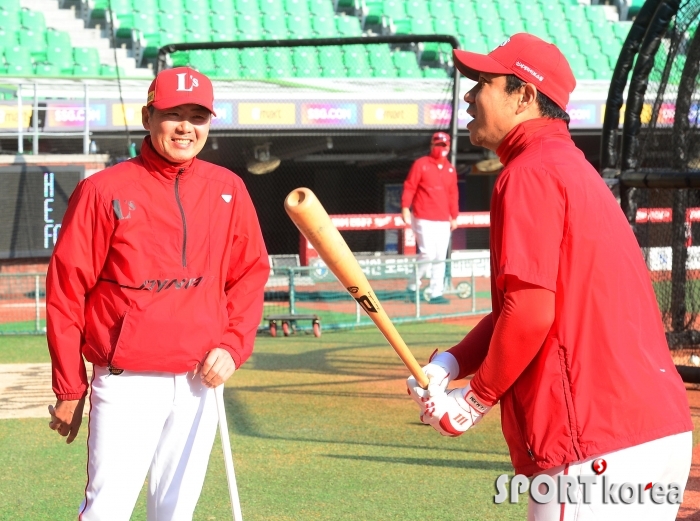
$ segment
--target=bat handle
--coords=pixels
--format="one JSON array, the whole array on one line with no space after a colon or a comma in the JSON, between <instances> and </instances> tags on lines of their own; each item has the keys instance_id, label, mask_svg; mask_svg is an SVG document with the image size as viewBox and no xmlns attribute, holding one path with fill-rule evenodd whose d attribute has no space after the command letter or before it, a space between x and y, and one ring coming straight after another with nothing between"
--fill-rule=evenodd
<instances>
[{"instance_id":1,"label":"bat handle","mask_svg":"<svg viewBox=\"0 0 700 521\"><path fill-rule=\"evenodd\" d=\"M416 380L419 386L423 389L427 389L429 384L429 380L422 368L414 359L412 362L408 362L404 361L412 375Z\"/></svg>"}]
</instances>

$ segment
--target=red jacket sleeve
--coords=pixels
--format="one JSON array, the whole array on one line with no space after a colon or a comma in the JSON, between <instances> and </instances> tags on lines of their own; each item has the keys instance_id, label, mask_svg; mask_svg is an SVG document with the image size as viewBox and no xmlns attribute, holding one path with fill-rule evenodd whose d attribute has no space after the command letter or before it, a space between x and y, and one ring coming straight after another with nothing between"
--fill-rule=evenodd
<instances>
[{"instance_id":1,"label":"red jacket sleeve","mask_svg":"<svg viewBox=\"0 0 700 521\"><path fill-rule=\"evenodd\" d=\"M459 198L457 178L456 168L454 171L454 176L451 178L449 187L448 188L449 206L450 216L452 219L456 219L459 213L459 203L458 205Z\"/></svg>"},{"instance_id":2,"label":"red jacket sleeve","mask_svg":"<svg viewBox=\"0 0 700 521\"><path fill-rule=\"evenodd\" d=\"M235 232L225 286L229 322L220 346L230 352L237 369L249 358L252 352L256 333L263 314L264 288L269 276L269 261L267 255L255 209L248 193L241 183L235 193L235 203L237 210L235 221Z\"/></svg>"},{"instance_id":3,"label":"red jacket sleeve","mask_svg":"<svg viewBox=\"0 0 700 521\"><path fill-rule=\"evenodd\" d=\"M52 363L52 388L59 400L76 400L86 395L87 379L82 353L84 329L84 313L86 296L95 284L106 259L114 226L111 208L100 195L91 181L87 179L80 182L69 199L68 207L63 219L58 240L49 264L46 283L47 340Z\"/></svg>"},{"instance_id":4,"label":"red jacket sleeve","mask_svg":"<svg viewBox=\"0 0 700 521\"><path fill-rule=\"evenodd\" d=\"M422 169L420 160L416 160L413 164L404 183L401 204L401 208L410 208L417 189L421 181Z\"/></svg>"},{"instance_id":5,"label":"red jacket sleeve","mask_svg":"<svg viewBox=\"0 0 700 521\"><path fill-rule=\"evenodd\" d=\"M495 326L488 353L476 373L471 383L473 391L489 405L496 404L532 361L542 346L552 326L555 316L555 293L547 289L524 282L512 276L507 276L504 306Z\"/></svg>"},{"instance_id":6,"label":"red jacket sleeve","mask_svg":"<svg viewBox=\"0 0 700 521\"><path fill-rule=\"evenodd\" d=\"M481 365L487 355L492 335L494 330L493 317L490 313L478 323L460 343L448 350L455 358L459 365L459 373L456 379L461 379L475 373Z\"/></svg>"}]
</instances>

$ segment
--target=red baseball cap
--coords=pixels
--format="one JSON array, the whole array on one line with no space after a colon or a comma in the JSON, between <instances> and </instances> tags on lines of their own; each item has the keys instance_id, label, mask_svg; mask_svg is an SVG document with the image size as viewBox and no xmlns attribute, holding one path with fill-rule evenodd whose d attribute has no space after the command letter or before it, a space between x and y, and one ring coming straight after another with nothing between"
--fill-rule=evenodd
<instances>
[{"instance_id":1,"label":"red baseball cap","mask_svg":"<svg viewBox=\"0 0 700 521\"><path fill-rule=\"evenodd\" d=\"M448 133L442 132L437 132L432 135L431 142L432 145L439 144L443 144L449 147L451 139Z\"/></svg>"},{"instance_id":2,"label":"red baseball cap","mask_svg":"<svg viewBox=\"0 0 700 521\"><path fill-rule=\"evenodd\" d=\"M477 81L480 72L496 74L513 74L522 80L533 85L565 111L570 95L576 85L576 80L565 57L557 47L533 35L525 33L518 33L509 38L487 55L459 50L453 51L456 66L461 73L470 79Z\"/></svg>"},{"instance_id":3,"label":"red baseball cap","mask_svg":"<svg viewBox=\"0 0 700 521\"><path fill-rule=\"evenodd\" d=\"M151 105L160 110L166 109L185 104L197 104L207 109L216 117L213 106L214 99L213 86L208 77L188 67L179 67L161 71L152 82L148 91L147 106Z\"/></svg>"}]
</instances>

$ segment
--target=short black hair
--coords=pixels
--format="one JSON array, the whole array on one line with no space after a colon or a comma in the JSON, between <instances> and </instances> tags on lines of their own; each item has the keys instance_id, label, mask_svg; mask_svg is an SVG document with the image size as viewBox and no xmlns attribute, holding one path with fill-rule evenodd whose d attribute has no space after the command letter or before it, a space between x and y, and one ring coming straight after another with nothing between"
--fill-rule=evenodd
<instances>
[{"instance_id":1,"label":"short black hair","mask_svg":"<svg viewBox=\"0 0 700 521\"><path fill-rule=\"evenodd\" d=\"M148 111L150 116L153 116L154 110L155 112L155 107L151 104L152 105L148 105L147 108Z\"/></svg>"},{"instance_id":2,"label":"short black hair","mask_svg":"<svg viewBox=\"0 0 700 521\"><path fill-rule=\"evenodd\" d=\"M543 117L563 120L569 126L570 120L569 114L550 99L550 98L538 90L536 99L540 112ZM511 74L506 76L506 84L505 91L508 95L514 93L527 83L516 76Z\"/></svg>"}]
</instances>

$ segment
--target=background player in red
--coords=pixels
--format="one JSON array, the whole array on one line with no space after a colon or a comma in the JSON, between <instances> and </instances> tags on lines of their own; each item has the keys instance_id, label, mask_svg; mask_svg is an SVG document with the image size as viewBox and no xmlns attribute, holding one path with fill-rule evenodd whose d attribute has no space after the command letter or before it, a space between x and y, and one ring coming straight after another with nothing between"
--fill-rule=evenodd
<instances>
[{"instance_id":1,"label":"background player in red","mask_svg":"<svg viewBox=\"0 0 700 521\"><path fill-rule=\"evenodd\" d=\"M162 71L149 87L147 105L142 108L143 127L151 134L144 139L139 156L84 179L73 192L47 275L47 335L52 364L56 407L50 407L51 428L72 442L79 431L88 384L83 357L93 364L89 417L87 483L79 515L80 520L128 521L148 472L148 520L192 519L204 479L218 421L214 393L250 355L262 311L264 286L269 274L269 265L256 213L242 180L227 169L196 159L206 141L214 108L213 86L207 77L187 67Z\"/></svg>"},{"instance_id":2,"label":"background player in red","mask_svg":"<svg viewBox=\"0 0 700 521\"><path fill-rule=\"evenodd\" d=\"M415 160L404 183L401 205L402 219L413 228L419 250L419 261L434 261L419 266L417 278L419 282L426 273L430 273L430 303L449 303L444 296L445 260L452 230L456 229L456 219L458 215L458 194L456 170L447 158L450 148L450 138L447 133L437 132L432 136L430 154ZM415 285L409 285L408 291L412 293L416 290Z\"/></svg>"},{"instance_id":3,"label":"background player in red","mask_svg":"<svg viewBox=\"0 0 700 521\"><path fill-rule=\"evenodd\" d=\"M409 377L409 390L421 408L421 420L447 436L459 436L483 417L496 403L500 403L502 427L516 473L531 476L542 473L577 477L593 474L592 461L599 457L607 461L607 483L632 483L645 497L628 504L603 501L602 479L593 489L591 504L584 504L580 486L573 502L540 504L530 499L528 519L541 521L570 520L674 520L679 504L654 503L644 485L677 483L682 491L690 470L693 428L684 386L670 357L656 299L639 246L611 192L569 137L566 107L576 82L566 59L555 46L521 32L487 55L454 51L455 64L462 73L478 83L465 95L472 121L468 125L471 142L496 152L505 167L495 183L491 203L490 251L493 310L459 344L433 358L425 369L432 383L426 393ZM474 375L467 387L446 392L449 381Z\"/></svg>"}]
</instances>

